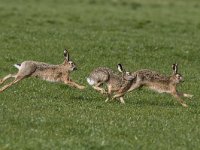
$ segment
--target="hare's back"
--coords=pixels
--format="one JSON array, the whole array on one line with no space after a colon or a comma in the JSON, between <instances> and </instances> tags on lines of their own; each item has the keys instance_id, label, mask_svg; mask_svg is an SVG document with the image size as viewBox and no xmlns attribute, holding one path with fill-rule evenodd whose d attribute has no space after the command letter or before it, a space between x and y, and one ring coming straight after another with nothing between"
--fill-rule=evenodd
<instances>
[{"instance_id":1,"label":"hare's back","mask_svg":"<svg viewBox=\"0 0 200 150\"><path fill-rule=\"evenodd\" d=\"M144 70L140 70L135 73L135 75L136 75L142 80L150 81L155 82L167 82L169 79L169 77L165 75L158 73L158 72L146 69L142 69Z\"/></svg>"},{"instance_id":2,"label":"hare's back","mask_svg":"<svg viewBox=\"0 0 200 150\"><path fill-rule=\"evenodd\" d=\"M112 70L108 68L104 67L101 67L97 68L91 72L89 78L96 81L97 82L104 82L108 80L110 76L111 73L112 75Z\"/></svg>"}]
</instances>

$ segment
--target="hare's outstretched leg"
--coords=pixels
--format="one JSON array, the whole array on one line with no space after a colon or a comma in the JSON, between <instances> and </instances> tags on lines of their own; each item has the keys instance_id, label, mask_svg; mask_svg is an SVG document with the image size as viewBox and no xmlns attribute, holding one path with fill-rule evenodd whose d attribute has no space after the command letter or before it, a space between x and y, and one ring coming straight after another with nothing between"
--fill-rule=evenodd
<instances>
[{"instance_id":1,"label":"hare's outstretched leg","mask_svg":"<svg viewBox=\"0 0 200 150\"><path fill-rule=\"evenodd\" d=\"M188 107L188 106L181 98L178 94L177 92L174 92L170 94L175 97L180 104L184 107Z\"/></svg>"},{"instance_id":2,"label":"hare's outstretched leg","mask_svg":"<svg viewBox=\"0 0 200 150\"><path fill-rule=\"evenodd\" d=\"M16 78L16 74L10 74L4 77L4 78L0 80L0 84L2 84L7 80L11 78Z\"/></svg>"},{"instance_id":3,"label":"hare's outstretched leg","mask_svg":"<svg viewBox=\"0 0 200 150\"><path fill-rule=\"evenodd\" d=\"M2 92L16 83L22 80L24 78L22 77L17 77L15 80L7 84L0 89L0 94Z\"/></svg>"},{"instance_id":4,"label":"hare's outstretched leg","mask_svg":"<svg viewBox=\"0 0 200 150\"><path fill-rule=\"evenodd\" d=\"M65 80L64 83L72 87L74 87L82 90L83 88L84 90L85 86L80 85L75 82L71 80Z\"/></svg>"},{"instance_id":5,"label":"hare's outstretched leg","mask_svg":"<svg viewBox=\"0 0 200 150\"><path fill-rule=\"evenodd\" d=\"M4 78L4 81L12 77L16 78L11 82L7 84L0 89L0 93L2 92L14 84L22 80L23 79L28 77L31 76L32 73L36 70L36 66L33 64L22 63L20 66L18 66L19 71L18 72L16 75L9 75Z\"/></svg>"},{"instance_id":6,"label":"hare's outstretched leg","mask_svg":"<svg viewBox=\"0 0 200 150\"><path fill-rule=\"evenodd\" d=\"M184 97L188 98L192 98L193 96L194 95L184 93L178 92L178 95Z\"/></svg>"},{"instance_id":7,"label":"hare's outstretched leg","mask_svg":"<svg viewBox=\"0 0 200 150\"><path fill-rule=\"evenodd\" d=\"M0 80L0 84L2 84L7 80L11 78L15 78L16 76L16 74L10 74L4 77L4 78Z\"/></svg>"}]
</instances>

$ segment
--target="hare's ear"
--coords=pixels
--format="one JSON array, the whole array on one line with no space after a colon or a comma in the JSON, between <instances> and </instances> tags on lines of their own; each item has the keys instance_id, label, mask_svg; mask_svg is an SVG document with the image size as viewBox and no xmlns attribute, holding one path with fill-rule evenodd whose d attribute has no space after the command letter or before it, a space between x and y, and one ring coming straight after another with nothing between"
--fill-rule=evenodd
<instances>
[{"instance_id":1,"label":"hare's ear","mask_svg":"<svg viewBox=\"0 0 200 150\"><path fill-rule=\"evenodd\" d=\"M120 72L124 72L124 70L121 64L118 64L117 67L119 71Z\"/></svg>"},{"instance_id":2,"label":"hare's ear","mask_svg":"<svg viewBox=\"0 0 200 150\"><path fill-rule=\"evenodd\" d=\"M64 56L66 61L69 61L69 54L66 48L64 51Z\"/></svg>"},{"instance_id":3,"label":"hare's ear","mask_svg":"<svg viewBox=\"0 0 200 150\"><path fill-rule=\"evenodd\" d=\"M173 73L173 74L177 74L178 70L178 64L174 64L172 65Z\"/></svg>"}]
</instances>

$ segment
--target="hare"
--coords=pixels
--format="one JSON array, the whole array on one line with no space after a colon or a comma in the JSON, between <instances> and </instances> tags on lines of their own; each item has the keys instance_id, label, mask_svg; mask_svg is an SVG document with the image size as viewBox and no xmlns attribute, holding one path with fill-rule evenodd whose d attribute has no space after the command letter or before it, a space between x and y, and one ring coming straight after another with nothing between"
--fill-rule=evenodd
<instances>
[{"instance_id":1,"label":"hare","mask_svg":"<svg viewBox=\"0 0 200 150\"><path fill-rule=\"evenodd\" d=\"M14 78L15 79L11 82L7 84L0 89L0 93L2 92L13 85L14 84L24 79L29 77L33 77L40 78L40 79L52 82L60 82L79 89L84 89L85 87L76 83L69 78L70 72L76 70L76 65L73 63L74 62L69 60L69 54L65 48L64 53L64 58L65 58L63 63L58 65L46 64L48 63L33 61L25 61L20 64L15 64L14 66L19 70L18 73L14 74L10 74L6 76L2 79L0 80L0 84L4 83L7 79L12 78Z\"/></svg>"},{"instance_id":2,"label":"hare","mask_svg":"<svg viewBox=\"0 0 200 150\"><path fill-rule=\"evenodd\" d=\"M106 102L109 100L112 93L116 93L120 94L119 98L121 103L125 104L123 97L128 90L131 86L134 78L130 73L125 71L120 63L119 65L118 63L118 69L122 74L122 76L115 73L110 69L105 67L100 67L96 69L91 72L89 77L87 78L87 82L96 90L102 93L103 94L107 94L108 98L104 101ZM99 87L105 83L107 85L108 91L107 93L103 88ZM114 99L113 97L112 99Z\"/></svg>"},{"instance_id":3,"label":"hare","mask_svg":"<svg viewBox=\"0 0 200 150\"><path fill-rule=\"evenodd\" d=\"M173 64L172 66L173 72L171 76L168 76L162 75L154 71L149 70L145 69L137 71L131 74L135 77L135 79L128 91L129 92L136 89L143 87L143 86L158 92L161 93L168 93L170 94L177 99L178 102L184 107L188 107L186 103L183 101L181 97L185 97L190 98L194 95L192 95L178 92L177 89L177 85L182 82L184 81L184 80L181 74L178 73L178 64ZM116 97L118 97L118 95L113 96Z\"/></svg>"}]
</instances>

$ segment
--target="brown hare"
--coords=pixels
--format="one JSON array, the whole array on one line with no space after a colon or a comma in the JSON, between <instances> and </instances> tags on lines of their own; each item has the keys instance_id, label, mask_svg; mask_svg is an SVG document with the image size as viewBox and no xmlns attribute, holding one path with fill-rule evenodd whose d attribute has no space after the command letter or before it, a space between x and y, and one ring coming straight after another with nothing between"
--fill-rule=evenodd
<instances>
[{"instance_id":1,"label":"brown hare","mask_svg":"<svg viewBox=\"0 0 200 150\"><path fill-rule=\"evenodd\" d=\"M5 77L1 80L0 79L0 84L5 83L3 82L10 78L14 78L15 79L11 82L7 84L0 89L0 93L2 92L14 84L24 79L29 77L33 77L40 78L40 79L52 82L60 82L73 87L80 89L84 89L85 87L76 83L69 78L70 72L76 70L76 66L73 62L69 60L69 54L65 48L64 53L64 58L65 58L63 63L58 65L46 64L48 63L33 61L25 61L20 64L15 64L14 66L19 70L18 73L14 74L10 74Z\"/></svg>"},{"instance_id":2,"label":"brown hare","mask_svg":"<svg viewBox=\"0 0 200 150\"><path fill-rule=\"evenodd\" d=\"M125 103L123 97L128 90L131 86L134 78L130 73L125 71L120 63L119 65L118 63L118 69L122 74L123 75L119 75L115 73L110 69L105 67L101 67L97 68L91 72L88 78L87 77L87 82L96 90L102 93L103 94L107 94L108 98L107 96L106 102L109 100L113 92L114 93L120 94L119 98L121 103ZM101 86L101 85L106 84L108 89L108 92L105 91Z\"/></svg>"},{"instance_id":3,"label":"brown hare","mask_svg":"<svg viewBox=\"0 0 200 150\"><path fill-rule=\"evenodd\" d=\"M162 75L154 71L149 70L145 69L137 71L131 74L135 77L133 84L132 84L128 91L130 92L131 91L142 87L146 87L160 93L168 93L175 97L178 102L184 107L188 107L186 103L183 101L181 97L185 97L190 98L194 95L192 95L178 92L177 89L177 85L182 82L184 81L182 75L178 73L178 64L173 64L172 66L173 72L171 76L168 76ZM115 95L114 98L120 97L120 95Z\"/></svg>"}]
</instances>

